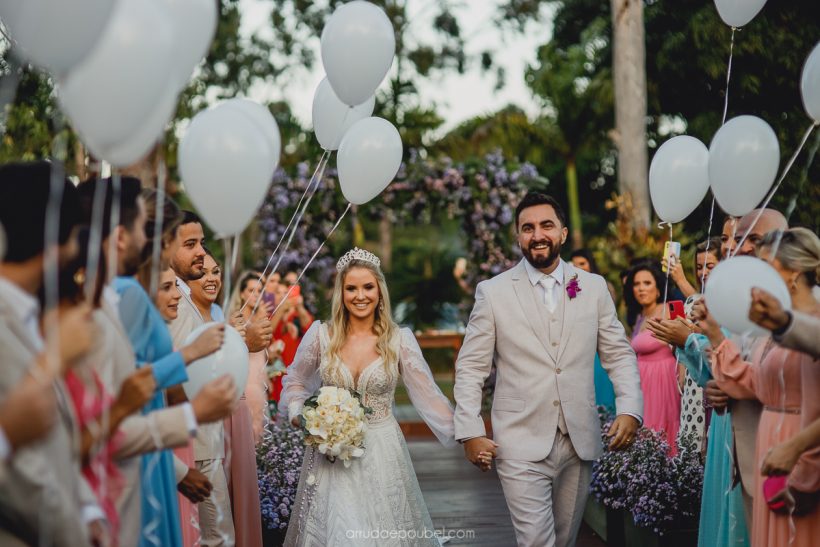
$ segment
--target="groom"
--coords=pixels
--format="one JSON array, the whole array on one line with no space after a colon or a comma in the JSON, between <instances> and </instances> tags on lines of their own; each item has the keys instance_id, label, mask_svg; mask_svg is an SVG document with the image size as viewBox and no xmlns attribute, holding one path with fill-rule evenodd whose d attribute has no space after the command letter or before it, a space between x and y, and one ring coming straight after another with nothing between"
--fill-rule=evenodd
<instances>
[{"instance_id":1,"label":"groom","mask_svg":"<svg viewBox=\"0 0 820 547\"><path fill-rule=\"evenodd\" d=\"M591 464L602 452L600 426L595 404L593 366L596 350L616 392L617 417L609 431L610 449L626 448L633 440L641 421L643 403L635 354L627 340L604 278L577 269L560 259L560 250L568 235L565 214L558 202L545 194L529 192L517 206L515 219L518 243L525 257L517 266L477 286L474 306L456 365L455 400L455 438L463 443L467 459L486 470L493 456L497 457L497 468L516 533L518 545L535 547L575 545L591 477ZM498 371L491 417L494 440L488 439L480 413L483 384L495 362Z\"/></svg>"}]
</instances>

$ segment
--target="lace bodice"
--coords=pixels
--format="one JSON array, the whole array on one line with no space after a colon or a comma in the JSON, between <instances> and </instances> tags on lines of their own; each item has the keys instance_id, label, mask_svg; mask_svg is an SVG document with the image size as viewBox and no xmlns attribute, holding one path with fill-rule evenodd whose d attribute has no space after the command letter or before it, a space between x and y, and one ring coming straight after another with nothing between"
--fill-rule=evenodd
<instances>
[{"instance_id":1,"label":"lace bodice","mask_svg":"<svg viewBox=\"0 0 820 547\"><path fill-rule=\"evenodd\" d=\"M399 375L397 363L393 363L389 368L385 367L383 359L379 357L362 370L357 380L354 378L349 368L343 363L339 363L338 370L340 374L333 378L328 370L329 360L325 350L330 342L326 326L322 324L319 331L319 345L320 361L319 370L323 385L331 385L358 392L362 398L362 403L374 411L367 416L368 423L376 423L382 421L392 415L392 409L395 391Z\"/></svg>"},{"instance_id":2,"label":"lace bodice","mask_svg":"<svg viewBox=\"0 0 820 547\"><path fill-rule=\"evenodd\" d=\"M317 321L308 330L299 347L293 363L289 368L284 380L280 408L287 408L291 418L299 414L304 401L323 385L332 385L358 391L362 397L362 403L374 411L368 417L369 424L383 421L391 416L396 386L401 376L415 409L443 444L455 444L453 426L453 407L437 386L412 332L408 329L402 329L398 335L399 361L385 366L382 358L378 358L364 369L356 380L348 367L341 363L339 367L329 367L325 348L330 344L326 325ZM331 374L331 370L338 370L339 374Z\"/></svg>"}]
</instances>

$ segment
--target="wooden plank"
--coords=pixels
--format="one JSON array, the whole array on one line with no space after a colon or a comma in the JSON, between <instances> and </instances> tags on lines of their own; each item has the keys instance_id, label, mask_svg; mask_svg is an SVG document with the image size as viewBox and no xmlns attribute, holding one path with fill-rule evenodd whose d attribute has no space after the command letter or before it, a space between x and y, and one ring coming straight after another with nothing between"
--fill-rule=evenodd
<instances>
[{"instance_id":1,"label":"wooden plank","mask_svg":"<svg viewBox=\"0 0 820 547\"><path fill-rule=\"evenodd\" d=\"M424 498L436 529L442 530L452 538L446 545L459 545L505 547L516 547L514 531L500 483L495 470L483 473L465 460L462 447L447 448L435 441L423 440L409 440L408 447ZM581 547L601 547L606 544L584 524L581 529L576 546Z\"/></svg>"}]
</instances>

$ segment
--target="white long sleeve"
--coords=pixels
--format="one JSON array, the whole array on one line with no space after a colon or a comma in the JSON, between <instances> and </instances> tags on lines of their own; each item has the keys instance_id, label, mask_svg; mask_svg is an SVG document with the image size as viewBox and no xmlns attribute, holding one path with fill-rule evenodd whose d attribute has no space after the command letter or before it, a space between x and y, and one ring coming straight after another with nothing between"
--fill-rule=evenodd
<instances>
[{"instance_id":1,"label":"white long sleeve","mask_svg":"<svg viewBox=\"0 0 820 547\"><path fill-rule=\"evenodd\" d=\"M283 379L283 390L280 398L279 409L287 409L289 419L292 419L300 414L303 403L309 397L321 386L321 379L319 367L321 362L320 347L320 335L321 321L315 321L305 334L299 345L293 363L288 367L287 372Z\"/></svg>"},{"instance_id":2,"label":"white long sleeve","mask_svg":"<svg viewBox=\"0 0 820 547\"><path fill-rule=\"evenodd\" d=\"M454 414L453 406L437 385L415 337L409 329L405 328L401 330L401 343L399 359L399 366L403 381L412 403L419 414L444 446L456 446L453 418Z\"/></svg>"}]
</instances>

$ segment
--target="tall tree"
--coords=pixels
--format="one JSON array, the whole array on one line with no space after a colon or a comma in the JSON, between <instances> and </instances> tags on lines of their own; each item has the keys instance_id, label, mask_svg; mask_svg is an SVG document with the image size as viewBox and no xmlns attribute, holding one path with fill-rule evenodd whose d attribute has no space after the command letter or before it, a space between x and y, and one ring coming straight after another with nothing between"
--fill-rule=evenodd
<instances>
[{"instance_id":1,"label":"tall tree","mask_svg":"<svg viewBox=\"0 0 820 547\"><path fill-rule=\"evenodd\" d=\"M618 176L621 193L629 196L633 205L632 225L637 229L648 229L651 209L649 197L646 130L647 100L643 12L643 0L611 0L613 29L613 73L615 116L616 125L613 139L618 149Z\"/></svg>"}]
</instances>

